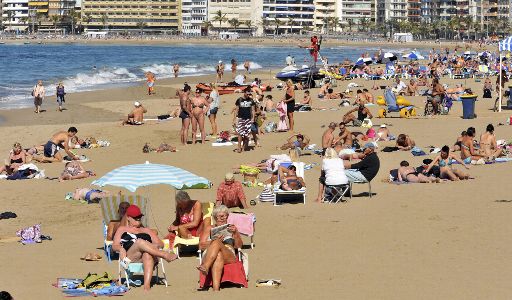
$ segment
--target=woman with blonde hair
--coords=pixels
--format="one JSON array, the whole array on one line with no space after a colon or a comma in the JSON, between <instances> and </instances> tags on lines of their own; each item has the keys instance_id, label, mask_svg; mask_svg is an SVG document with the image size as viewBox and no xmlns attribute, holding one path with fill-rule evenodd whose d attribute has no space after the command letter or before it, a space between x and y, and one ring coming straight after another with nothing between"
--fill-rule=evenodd
<instances>
[{"instance_id":1,"label":"woman with blonde hair","mask_svg":"<svg viewBox=\"0 0 512 300\"><path fill-rule=\"evenodd\" d=\"M290 79L286 81L286 87L287 85L285 96L283 101L286 103L287 107L287 115L289 122L289 128L293 133L294 127L294 116L293 116L295 108L295 96L294 85L293 83Z\"/></svg>"},{"instance_id":2,"label":"woman with blonde hair","mask_svg":"<svg viewBox=\"0 0 512 300\"><path fill-rule=\"evenodd\" d=\"M207 111L207 115L210 121L212 129L212 133L210 134L215 137L218 133L218 131L216 121L216 117L218 112L220 101L220 97L216 83L211 83L210 85L212 89L211 93L210 94L206 99L209 104L209 110Z\"/></svg>"},{"instance_id":3,"label":"woman with blonde hair","mask_svg":"<svg viewBox=\"0 0 512 300\"><path fill-rule=\"evenodd\" d=\"M0 166L0 173L1 175L4 171L8 175L13 173L18 170L19 167L24 164L27 163L29 158L26 152L22 147L20 143L16 142L13 146L13 147L9 154L9 161L5 160L3 166Z\"/></svg>"},{"instance_id":4,"label":"woman with blonde hair","mask_svg":"<svg viewBox=\"0 0 512 300\"><path fill-rule=\"evenodd\" d=\"M338 155L335 149L331 148L327 148L323 159L322 164L321 175L319 179L319 190L316 202L321 202L325 191L325 186L335 186L344 185L348 184L348 179L345 174L345 170L343 161Z\"/></svg>"}]
</instances>

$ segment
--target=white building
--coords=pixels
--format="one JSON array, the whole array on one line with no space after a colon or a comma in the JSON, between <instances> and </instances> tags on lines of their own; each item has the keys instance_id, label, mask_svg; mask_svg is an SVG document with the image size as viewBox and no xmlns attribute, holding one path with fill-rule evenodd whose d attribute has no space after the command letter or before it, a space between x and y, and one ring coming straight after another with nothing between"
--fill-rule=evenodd
<instances>
[{"instance_id":1,"label":"white building","mask_svg":"<svg viewBox=\"0 0 512 300\"><path fill-rule=\"evenodd\" d=\"M253 15L252 4L250 0L208 0L208 19L212 24L214 28L213 30L218 32L223 31L249 32L253 30L247 26L247 22L253 22ZM238 23L237 29L231 25L229 20L237 19ZM220 11L223 20L220 23L217 17ZM251 23L251 27L255 25Z\"/></svg>"},{"instance_id":2,"label":"white building","mask_svg":"<svg viewBox=\"0 0 512 300\"><path fill-rule=\"evenodd\" d=\"M181 30L182 34L194 36L200 36L202 33L202 27L203 23L208 19L208 0L182 0L181 7Z\"/></svg>"},{"instance_id":3,"label":"white building","mask_svg":"<svg viewBox=\"0 0 512 300\"><path fill-rule=\"evenodd\" d=\"M28 0L2 0L2 15L3 19L4 27L6 31L26 30L28 26L29 9L28 4Z\"/></svg>"},{"instance_id":4,"label":"white building","mask_svg":"<svg viewBox=\"0 0 512 300\"><path fill-rule=\"evenodd\" d=\"M256 17L254 18L257 22L258 33L277 33L278 30L280 34L287 33L298 33L304 30L315 30L315 7L314 0L254 0L256 9L254 10Z\"/></svg>"}]
</instances>

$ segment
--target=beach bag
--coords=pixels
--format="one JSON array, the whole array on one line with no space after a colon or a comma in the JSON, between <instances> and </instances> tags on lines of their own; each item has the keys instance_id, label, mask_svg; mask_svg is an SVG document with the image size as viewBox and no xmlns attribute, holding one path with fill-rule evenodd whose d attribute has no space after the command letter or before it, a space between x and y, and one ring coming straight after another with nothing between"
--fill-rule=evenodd
<instances>
[{"instance_id":1,"label":"beach bag","mask_svg":"<svg viewBox=\"0 0 512 300\"><path fill-rule=\"evenodd\" d=\"M271 186L266 186L260 194L258 198L259 198L261 202L274 202L275 196L271 188Z\"/></svg>"},{"instance_id":2,"label":"beach bag","mask_svg":"<svg viewBox=\"0 0 512 300\"><path fill-rule=\"evenodd\" d=\"M83 287L88 289L91 288L95 287L99 285L108 284L112 282L112 278L110 276L107 272L103 273L105 274L99 275L95 273L88 273L84 280L80 283L78 287Z\"/></svg>"},{"instance_id":3,"label":"beach bag","mask_svg":"<svg viewBox=\"0 0 512 300\"><path fill-rule=\"evenodd\" d=\"M275 131L277 127L277 124L274 122L271 121L266 124L264 129L266 133L270 133Z\"/></svg>"},{"instance_id":4,"label":"beach bag","mask_svg":"<svg viewBox=\"0 0 512 300\"><path fill-rule=\"evenodd\" d=\"M483 92L483 98L492 98L491 90L489 89L484 89Z\"/></svg>"},{"instance_id":5,"label":"beach bag","mask_svg":"<svg viewBox=\"0 0 512 300\"><path fill-rule=\"evenodd\" d=\"M37 224L32 226L19 230L16 232L16 236L20 237L21 241L20 242L24 244L27 243L35 243L33 242L40 243L41 241L41 225Z\"/></svg>"}]
</instances>

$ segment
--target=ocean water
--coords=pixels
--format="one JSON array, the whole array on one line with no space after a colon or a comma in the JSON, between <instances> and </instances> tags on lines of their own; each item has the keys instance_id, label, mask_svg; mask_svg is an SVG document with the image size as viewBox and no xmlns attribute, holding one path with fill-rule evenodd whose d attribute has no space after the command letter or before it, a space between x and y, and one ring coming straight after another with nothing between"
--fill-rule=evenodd
<instances>
[{"instance_id":1,"label":"ocean water","mask_svg":"<svg viewBox=\"0 0 512 300\"><path fill-rule=\"evenodd\" d=\"M0 45L0 109L12 109L32 106L31 90L39 78L43 80L47 93L47 100L51 99L55 92L55 85L62 80L67 92L94 90L133 84L144 79L144 72L150 71L156 74L157 79L173 77L172 66L177 62L180 66L180 76L190 76L214 73L217 62L221 59L226 65L226 69L231 70L230 62L233 57L239 62L238 69L243 69L243 61L250 60L252 69L284 67L286 55L294 55L297 65L310 64L312 59L307 50L296 47L280 47L240 45L174 45L165 46L157 45L107 45L61 44L56 45L34 44L8 45ZM346 58L354 61L364 52L374 53L377 48L356 48L339 46L341 47L324 47L321 52L323 56L329 57L329 63L340 62ZM409 49L394 49L399 53Z\"/></svg>"}]
</instances>

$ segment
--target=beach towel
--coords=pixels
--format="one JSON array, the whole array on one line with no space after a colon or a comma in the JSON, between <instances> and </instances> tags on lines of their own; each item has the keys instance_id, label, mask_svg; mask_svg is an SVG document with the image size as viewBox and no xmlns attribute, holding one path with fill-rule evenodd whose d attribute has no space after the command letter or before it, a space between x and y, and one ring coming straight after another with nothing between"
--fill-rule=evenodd
<instances>
[{"instance_id":1,"label":"beach towel","mask_svg":"<svg viewBox=\"0 0 512 300\"><path fill-rule=\"evenodd\" d=\"M254 227L255 217L254 213L245 213L231 212L228 217L228 224L233 224L241 234L249 236L252 236L254 233Z\"/></svg>"},{"instance_id":2,"label":"beach towel","mask_svg":"<svg viewBox=\"0 0 512 300\"><path fill-rule=\"evenodd\" d=\"M40 243L41 241L41 227L40 223L35 225L31 226L17 231L15 235L21 238L20 242L25 245L25 244Z\"/></svg>"},{"instance_id":3,"label":"beach towel","mask_svg":"<svg viewBox=\"0 0 512 300\"><path fill-rule=\"evenodd\" d=\"M415 156L423 156L427 154L421 149L417 147L414 147L411 151L411 153Z\"/></svg>"},{"instance_id":4,"label":"beach towel","mask_svg":"<svg viewBox=\"0 0 512 300\"><path fill-rule=\"evenodd\" d=\"M235 145L231 142L214 142L213 141L212 146L216 147L227 146L231 146Z\"/></svg>"},{"instance_id":5,"label":"beach towel","mask_svg":"<svg viewBox=\"0 0 512 300\"><path fill-rule=\"evenodd\" d=\"M286 131L288 130L288 126L286 122L287 110L287 105L283 102L285 101L281 101L276 107L279 114L279 121L277 125L277 131Z\"/></svg>"}]
</instances>

